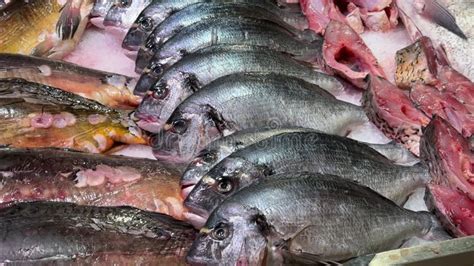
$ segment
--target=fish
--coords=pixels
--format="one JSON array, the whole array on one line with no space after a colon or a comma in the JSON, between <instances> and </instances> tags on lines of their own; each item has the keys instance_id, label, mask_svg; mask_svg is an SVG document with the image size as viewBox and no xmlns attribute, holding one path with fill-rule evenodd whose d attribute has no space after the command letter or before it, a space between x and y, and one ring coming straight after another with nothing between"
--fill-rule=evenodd
<instances>
[{"instance_id":1,"label":"fish","mask_svg":"<svg viewBox=\"0 0 474 266\"><path fill-rule=\"evenodd\" d=\"M443 55L451 67L471 80L474 80L474 62L470 52L474 49L474 43L473 39L474 33L474 24L471 11L474 7L473 1L462 1L446 0L442 1L436 0L427 0L411 1L397 0L396 3L399 10L401 20L407 30L412 41L417 41L422 35L430 38L436 51Z\"/></svg>"},{"instance_id":2,"label":"fish","mask_svg":"<svg viewBox=\"0 0 474 266\"><path fill-rule=\"evenodd\" d=\"M221 77L236 73L278 73L300 78L308 82L316 84L322 88L335 94L340 94L344 89L344 84L335 77L329 75L319 71L307 63L298 61L288 55L275 52L262 47L246 46L213 46L186 56L161 74L161 78L156 79L144 72L135 86L135 95L142 95L147 91L141 103L135 112L135 118L143 129L155 133L159 131L178 104L207 84Z\"/></svg>"},{"instance_id":3,"label":"fish","mask_svg":"<svg viewBox=\"0 0 474 266\"><path fill-rule=\"evenodd\" d=\"M315 132L288 132L273 136L246 147L233 153L214 166L196 185L184 201L185 206L193 212L206 217L227 198L231 197L244 188L250 186L260 179L273 175L301 171L339 176L347 179L354 180L362 185L367 186L399 205L403 204L416 189L425 185L430 179L427 168L420 164L411 167L396 165L379 153L362 143L344 137Z\"/></svg>"},{"instance_id":4,"label":"fish","mask_svg":"<svg viewBox=\"0 0 474 266\"><path fill-rule=\"evenodd\" d=\"M106 15L103 22L104 26L111 26L120 27L125 29L129 29L142 11L146 7L153 1L151 0L121 0L111 6Z\"/></svg>"},{"instance_id":5,"label":"fish","mask_svg":"<svg viewBox=\"0 0 474 266\"><path fill-rule=\"evenodd\" d=\"M374 253L399 247L407 239L414 236L428 238L439 229L439 224L430 212L414 212L402 208L370 189L349 180L333 176L304 173L286 173L279 177L263 179L237 193L222 203L211 215L195 240L186 258L188 263L195 264L217 265L222 263L231 264L258 265L265 262L265 258L273 258L273 265L283 265L287 259L302 260L313 265L320 261L340 261L370 253Z\"/></svg>"},{"instance_id":6,"label":"fish","mask_svg":"<svg viewBox=\"0 0 474 266\"><path fill-rule=\"evenodd\" d=\"M339 75L340 75L357 87L365 90L368 85L367 81L370 74L371 75L385 77L385 73L370 50L359 35L346 24L333 20L328 25L324 34L323 57L329 68Z\"/></svg>"},{"instance_id":7,"label":"fish","mask_svg":"<svg viewBox=\"0 0 474 266\"><path fill-rule=\"evenodd\" d=\"M184 0L180 1L170 0L153 0L140 14L128 31L123 41L122 47L131 51L138 51L141 45L145 43L146 40L155 28L171 15L185 8L194 4L201 3L264 3L275 4L275 2L271 0L260 1L252 0Z\"/></svg>"},{"instance_id":8,"label":"fish","mask_svg":"<svg viewBox=\"0 0 474 266\"><path fill-rule=\"evenodd\" d=\"M205 174L226 157L237 151L245 148L269 137L286 132L293 132L308 131L312 129L298 128L286 128L265 130L265 129L254 128L238 131L230 135L223 137L212 142L199 152L197 156L189 163L181 178L180 182L182 189L182 197L186 198L193 187Z\"/></svg>"},{"instance_id":9,"label":"fish","mask_svg":"<svg viewBox=\"0 0 474 266\"><path fill-rule=\"evenodd\" d=\"M113 5L118 3L118 0L95 0L94 3L93 7L90 14L91 18L99 17L104 18L109 10Z\"/></svg>"},{"instance_id":10,"label":"fish","mask_svg":"<svg viewBox=\"0 0 474 266\"><path fill-rule=\"evenodd\" d=\"M444 185L465 193L471 200L474 200L474 173L472 167L474 163L474 153L470 148L469 140L465 138L452 126L445 120L438 116L435 116L424 130L420 148L421 159L428 167L434 184Z\"/></svg>"},{"instance_id":11,"label":"fish","mask_svg":"<svg viewBox=\"0 0 474 266\"><path fill-rule=\"evenodd\" d=\"M0 262L8 264L113 264L154 264L158 261L168 265L185 265L185 257L197 233L191 226L186 223L174 219L166 215L148 212L128 207L108 207L80 206L69 203L45 202L36 202L32 203L21 203L5 209L0 209L0 232L2 236L0 243Z\"/></svg>"},{"instance_id":12,"label":"fish","mask_svg":"<svg viewBox=\"0 0 474 266\"><path fill-rule=\"evenodd\" d=\"M140 130L128 117L128 113L121 112L104 106L94 101L86 99L74 94L41 84L28 82L20 79L1 79L0 84L0 145L10 145L16 147L49 147L68 148L95 153L103 152L111 148L115 142L130 144L145 144L147 140Z\"/></svg>"},{"instance_id":13,"label":"fish","mask_svg":"<svg viewBox=\"0 0 474 266\"><path fill-rule=\"evenodd\" d=\"M234 74L215 81L204 88L196 92L178 106L164 126L163 131L151 137L150 142L153 148L154 155L162 160L176 162L188 162L202 149L212 141L241 130L252 128L277 129L288 127L301 127L319 130L328 133L346 136L354 127L369 122L362 107L338 100L332 95L318 86L284 74Z\"/></svg>"},{"instance_id":14,"label":"fish","mask_svg":"<svg viewBox=\"0 0 474 266\"><path fill-rule=\"evenodd\" d=\"M136 72L141 73L144 68L151 62L158 63L165 69L180 60L184 55L192 53L204 48L214 45L229 44L227 45L242 44L255 45L267 47L273 50L283 52L291 55L298 60L314 63L322 68L324 65L322 58L322 38L316 36L312 37L298 30L293 30L283 27L272 21L261 19L238 17L227 17L222 18L210 19L198 22L185 28L177 33L172 37L157 48L153 49L153 53L139 53L136 62ZM315 40L308 40L311 38Z\"/></svg>"},{"instance_id":15,"label":"fish","mask_svg":"<svg viewBox=\"0 0 474 266\"><path fill-rule=\"evenodd\" d=\"M67 62L17 54L0 54L0 79L11 78L20 78L31 82L35 82L54 87L79 95L88 99L94 100L104 105L112 108L129 109L133 109L137 107L141 99L137 96L133 95L133 88L135 81L133 78L117 74L100 71L86 68Z\"/></svg>"},{"instance_id":16,"label":"fish","mask_svg":"<svg viewBox=\"0 0 474 266\"><path fill-rule=\"evenodd\" d=\"M268 130L256 128L251 128L235 132L236 133L223 137L212 142L203 149L198 152L197 156L193 158L182 175L180 182L182 189L182 197L186 198L193 187L199 180L223 159L236 152L273 136L288 132L316 132L316 130L305 128L281 128ZM405 165L413 165L419 162L419 159L406 149L399 144L393 141L386 144L379 144L363 143L381 154L394 163Z\"/></svg>"},{"instance_id":17,"label":"fish","mask_svg":"<svg viewBox=\"0 0 474 266\"><path fill-rule=\"evenodd\" d=\"M456 189L449 186L432 183L428 184L425 198L427 203L428 209L435 214L440 221L443 227L453 235L457 237L471 236L474 235L474 200L469 198L466 194Z\"/></svg>"},{"instance_id":18,"label":"fish","mask_svg":"<svg viewBox=\"0 0 474 266\"><path fill-rule=\"evenodd\" d=\"M363 93L363 107L368 117L387 137L400 143L418 157L419 151L420 139L422 135L422 128L430 123L430 118L416 108L407 95L403 91L393 84L383 78L376 76L369 76L370 78L368 89Z\"/></svg>"},{"instance_id":19,"label":"fish","mask_svg":"<svg viewBox=\"0 0 474 266\"><path fill-rule=\"evenodd\" d=\"M67 202L80 205L97 206L129 206L152 212L164 213L182 221L184 209L180 192L179 180L181 173L179 169L150 159L141 159L128 157L86 153L67 149L41 148L30 149L24 148L0 147L0 180L2 185L0 189L0 207L6 207L22 202L44 201Z\"/></svg>"},{"instance_id":20,"label":"fish","mask_svg":"<svg viewBox=\"0 0 474 266\"><path fill-rule=\"evenodd\" d=\"M154 50L158 48L170 38L183 29L195 23L206 20L211 19L227 17L234 18L252 18L269 20L277 23L284 27L293 27L288 25L283 18L283 12L273 4L258 2L254 2L247 3L233 3L229 4L213 3L201 3L189 6L172 15L155 28L152 33L142 45L138 53L137 58L145 57L147 59L151 58Z\"/></svg>"},{"instance_id":21,"label":"fish","mask_svg":"<svg viewBox=\"0 0 474 266\"><path fill-rule=\"evenodd\" d=\"M83 33L87 24L90 11L92 10L93 2L89 0L67 0L63 6L59 1L45 0L32 1L22 0L12 2L3 9L0 18L0 53L15 53L60 59L73 50Z\"/></svg>"}]
</instances>

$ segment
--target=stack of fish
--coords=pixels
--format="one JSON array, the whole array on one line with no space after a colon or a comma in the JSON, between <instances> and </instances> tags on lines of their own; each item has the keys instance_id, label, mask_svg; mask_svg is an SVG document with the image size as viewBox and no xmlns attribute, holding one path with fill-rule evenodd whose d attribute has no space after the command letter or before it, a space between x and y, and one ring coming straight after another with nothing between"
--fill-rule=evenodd
<instances>
[{"instance_id":1,"label":"stack of fish","mask_svg":"<svg viewBox=\"0 0 474 266\"><path fill-rule=\"evenodd\" d=\"M461 38L467 38L447 9L436 1L412 4L402 1L332 1L232 0L68 0L64 3L39 0L30 4L22 0L0 3L0 166L0 258L0 262L111 263L222 264L310 264L345 261L363 255L397 248L413 238L435 241L474 234L473 172L474 158L472 148L474 87L469 75L438 46L444 43L426 33L410 13L414 7L432 25L429 17ZM89 22L105 31L128 31L121 44L126 55L135 60L135 73L124 75L95 70L59 60L74 50ZM383 69L360 35L364 31L389 31L397 27L399 16L415 42L396 53L396 70ZM150 144L155 160L106 155L123 145ZM410 195L425 187L429 211L413 211L403 207ZM376 127L394 142L375 145L363 130ZM362 106L345 101L353 93L363 94ZM40 22L26 28L23 21ZM43 20L33 14L43 13ZM19 33L26 38L13 38Z\"/></svg>"}]
</instances>

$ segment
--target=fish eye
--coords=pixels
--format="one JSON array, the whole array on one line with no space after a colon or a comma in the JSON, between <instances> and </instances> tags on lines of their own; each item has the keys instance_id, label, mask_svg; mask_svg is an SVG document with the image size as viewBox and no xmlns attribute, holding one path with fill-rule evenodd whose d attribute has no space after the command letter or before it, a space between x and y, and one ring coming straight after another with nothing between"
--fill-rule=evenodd
<instances>
[{"instance_id":1,"label":"fish eye","mask_svg":"<svg viewBox=\"0 0 474 266\"><path fill-rule=\"evenodd\" d=\"M221 223L219 223L214 229L211 234L212 238L216 239L221 241L225 239L229 236L230 232L227 224Z\"/></svg>"},{"instance_id":2,"label":"fish eye","mask_svg":"<svg viewBox=\"0 0 474 266\"><path fill-rule=\"evenodd\" d=\"M172 123L172 131L175 133L180 134L184 134L186 132L188 125L188 121L183 119L178 119Z\"/></svg>"},{"instance_id":3,"label":"fish eye","mask_svg":"<svg viewBox=\"0 0 474 266\"><path fill-rule=\"evenodd\" d=\"M161 65L159 64L153 63L150 69L150 71L157 75L161 75L163 73L163 69Z\"/></svg>"},{"instance_id":4,"label":"fish eye","mask_svg":"<svg viewBox=\"0 0 474 266\"><path fill-rule=\"evenodd\" d=\"M149 31L153 29L153 20L149 17L143 17L139 22L140 28L145 31Z\"/></svg>"},{"instance_id":5,"label":"fish eye","mask_svg":"<svg viewBox=\"0 0 474 266\"><path fill-rule=\"evenodd\" d=\"M222 179L218 181L217 186L217 190L222 193L226 193L230 192L233 188L232 182L228 179Z\"/></svg>"},{"instance_id":6,"label":"fish eye","mask_svg":"<svg viewBox=\"0 0 474 266\"><path fill-rule=\"evenodd\" d=\"M216 154L213 152L209 152L205 153L202 157L203 161L207 163L212 163L216 158Z\"/></svg>"},{"instance_id":7,"label":"fish eye","mask_svg":"<svg viewBox=\"0 0 474 266\"><path fill-rule=\"evenodd\" d=\"M169 94L169 90L166 84L161 83L154 86L153 90L152 97L156 99L161 100L165 99L168 95Z\"/></svg>"},{"instance_id":8,"label":"fish eye","mask_svg":"<svg viewBox=\"0 0 474 266\"><path fill-rule=\"evenodd\" d=\"M121 7L129 7L131 4L132 0L121 0L120 3Z\"/></svg>"}]
</instances>

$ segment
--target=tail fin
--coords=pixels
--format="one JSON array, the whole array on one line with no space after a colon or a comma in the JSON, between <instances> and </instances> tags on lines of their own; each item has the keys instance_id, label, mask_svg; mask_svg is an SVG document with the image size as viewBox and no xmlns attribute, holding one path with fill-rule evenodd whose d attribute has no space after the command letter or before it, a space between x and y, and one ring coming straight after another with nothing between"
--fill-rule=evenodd
<instances>
[{"instance_id":1,"label":"tail fin","mask_svg":"<svg viewBox=\"0 0 474 266\"><path fill-rule=\"evenodd\" d=\"M431 226L430 227L427 233L421 237L422 239L430 241L442 241L452 239L452 238L446 231L443 227L438 219L432 213L428 212L421 212L426 215Z\"/></svg>"},{"instance_id":2,"label":"tail fin","mask_svg":"<svg viewBox=\"0 0 474 266\"><path fill-rule=\"evenodd\" d=\"M420 12L421 14L430 20L450 31L463 39L467 40L467 37L457 24L455 18L446 7L445 7L437 0L429 0L424 2L425 4L423 8Z\"/></svg>"}]
</instances>

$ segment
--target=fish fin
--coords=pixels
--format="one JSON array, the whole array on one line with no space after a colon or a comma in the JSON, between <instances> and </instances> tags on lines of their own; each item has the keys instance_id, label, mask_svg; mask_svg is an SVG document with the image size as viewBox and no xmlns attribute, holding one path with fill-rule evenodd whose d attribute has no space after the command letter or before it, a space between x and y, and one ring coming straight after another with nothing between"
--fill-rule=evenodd
<instances>
[{"instance_id":1,"label":"fish fin","mask_svg":"<svg viewBox=\"0 0 474 266\"><path fill-rule=\"evenodd\" d=\"M216 109L209 105L204 105L204 109L208 116L208 118L214 122L218 130L222 133L226 130L232 130L233 128L233 124L225 120L222 116Z\"/></svg>"},{"instance_id":2,"label":"fish fin","mask_svg":"<svg viewBox=\"0 0 474 266\"><path fill-rule=\"evenodd\" d=\"M67 0L66 4L61 8L61 13L58 21L56 25L56 31L58 36L61 40L72 39L76 32L81 22L81 16L80 3L78 6L77 1L73 0Z\"/></svg>"},{"instance_id":3,"label":"fish fin","mask_svg":"<svg viewBox=\"0 0 474 266\"><path fill-rule=\"evenodd\" d=\"M334 261L322 259L320 255L317 255L304 252L299 253L293 252L284 249L279 251L282 257L284 266L285 265L322 265L342 265L342 264Z\"/></svg>"},{"instance_id":4,"label":"fish fin","mask_svg":"<svg viewBox=\"0 0 474 266\"><path fill-rule=\"evenodd\" d=\"M432 21L448 30L457 35L462 39L467 40L467 37L457 24L455 18L446 7L445 7L437 0L424 0L425 4L423 8L418 12Z\"/></svg>"}]
</instances>

